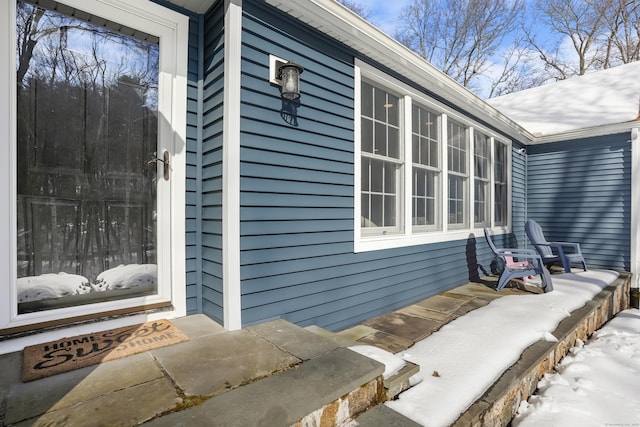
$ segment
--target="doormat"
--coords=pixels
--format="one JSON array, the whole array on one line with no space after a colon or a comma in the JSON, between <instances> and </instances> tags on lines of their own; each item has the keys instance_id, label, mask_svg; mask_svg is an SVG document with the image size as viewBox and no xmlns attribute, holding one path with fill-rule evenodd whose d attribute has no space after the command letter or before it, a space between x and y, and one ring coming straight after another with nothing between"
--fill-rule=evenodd
<instances>
[{"instance_id":1,"label":"doormat","mask_svg":"<svg viewBox=\"0 0 640 427\"><path fill-rule=\"evenodd\" d=\"M26 382L119 358L170 345L189 340L187 336L170 322L164 319L141 324L67 338L41 344L25 347L23 351L22 380Z\"/></svg>"}]
</instances>

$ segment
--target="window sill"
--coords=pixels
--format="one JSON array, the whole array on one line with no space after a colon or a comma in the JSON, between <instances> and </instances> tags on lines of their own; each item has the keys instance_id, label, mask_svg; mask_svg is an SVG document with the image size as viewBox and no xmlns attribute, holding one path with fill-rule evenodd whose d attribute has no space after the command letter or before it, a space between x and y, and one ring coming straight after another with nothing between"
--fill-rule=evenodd
<instances>
[{"instance_id":1,"label":"window sill","mask_svg":"<svg viewBox=\"0 0 640 427\"><path fill-rule=\"evenodd\" d=\"M398 248L431 244L445 242L460 240L466 240L472 237L476 239L480 238L484 239L482 227L473 229L453 230L428 232L417 234L391 235L389 236L371 236L356 238L354 245L354 253ZM510 232L510 228L501 226L491 228L492 234L501 234Z\"/></svg>"}]
</instances>

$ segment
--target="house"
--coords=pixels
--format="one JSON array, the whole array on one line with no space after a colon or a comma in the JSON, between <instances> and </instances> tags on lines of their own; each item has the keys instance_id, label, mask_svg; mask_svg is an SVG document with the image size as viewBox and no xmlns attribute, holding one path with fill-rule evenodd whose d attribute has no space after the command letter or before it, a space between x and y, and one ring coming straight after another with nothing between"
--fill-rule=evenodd
<instances>
[{"instance_id":1,"label":"house","mask_svg":"<svg viewBox=\"0 0 640 427\"><path fill-rule=\"evenodd\" d=\"M573 141L547 142L473 94L334 0L188 0L127 2L123 0L26 0L1 4L2 33L0 83L8 95L0 101L0 130L3 142L0 221L9 235L0 245L0 269L3 279L0 312L1 353L17 350L29 344L156 319L203 313L231 330L277 318L337 330L457 286L486 272L492 258L481 236L485 221L500 244L526 245L523 224L529 215L547 225L557 206L588 196L585 189L571 187L571 194L548 195L557 179L547 179L547 190L537 188L550 163L545 152L582 182L586 176L566 149ZM587 150L580 160L589 170L603 169L596 181L612 176L611 192L619 208L610 218L631 231L631 145L604 141L597 155L612 154L614 165L608 169ZM570 238L590 238L583 250L591 266L635 270L629 235L594 233L593 224ZM280 72L287 66L300 76L298 97L295 78ZM553 234L562 237L567 229L552 227ZM625 134L637 136L637 127L628 126ZM598 213L601 226L609 210Z\"/></svg>"},{"instance_id":2,"label":"house","mask_svg":"<svg viewBox=\"0 0 640 427\"><path fill-rule=\"evenodd\" d=\"M491 99L487 101L535 135L535 139L527 145L527 213L544 227L549 239L560 241L578 241L591 267L639 272L639 241L637 219L640 214L640 195L639 191L640 155L636 148L640 126L640 61Z\"/></svg>"}]
</instances>

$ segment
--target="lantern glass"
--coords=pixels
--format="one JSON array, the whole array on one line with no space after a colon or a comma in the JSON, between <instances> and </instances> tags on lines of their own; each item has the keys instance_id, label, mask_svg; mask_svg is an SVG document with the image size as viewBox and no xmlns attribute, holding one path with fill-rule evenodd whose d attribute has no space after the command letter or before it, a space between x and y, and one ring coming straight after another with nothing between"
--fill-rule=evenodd
<instances>
[{"instance_id":1,"label":"lantern glass","mask_svg":"<svg viewBox=\"0 0 640 427\"><path fill-rule=\"evenodd\" d=\"M282 83L281 90L281 97L290 100L294 100L300 98L300 75L304 69L300 66L290 62L283 65L280 70L280 75Z\"/></svg>"}]
</instances>

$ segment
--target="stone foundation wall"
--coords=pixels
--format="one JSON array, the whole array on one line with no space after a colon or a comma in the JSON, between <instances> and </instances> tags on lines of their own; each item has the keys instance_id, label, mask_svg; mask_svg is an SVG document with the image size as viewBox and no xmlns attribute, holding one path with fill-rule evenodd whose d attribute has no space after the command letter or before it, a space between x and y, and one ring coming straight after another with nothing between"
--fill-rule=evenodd
<instances>
[{"instance_id":1,"label":"stone foundation wall","mask_svg":"<svg viewBox=\"0 0 640 427\"><path fill-rule=\"evenodd\" d=\"M621 273L617 280L597 295L583 307L571 313L569 317L562 321L553 334L559 341L554 343L539 341L524 351L519 361L506 371L498 381L455 422L453 426L502 427L508 425L514 417L521 402L527 400L535 391L538 382L546 373L550 373L565 355L577 344L577 340L585 341L597 330L618 313L629 307L631 277L630 273Z\"/></svg>"},{"instance_id":2,"label":"stone foundation wall","mask_svg":"<svg viewBox=\"0 0 640 427\"><path fill-rule=\"evenodd\" d=\"M370 408L386 400L382 375L337 400L311 413L295 423L292 427L337 427L349 425L356 417Z\"/></svg>"}]
</instances>

